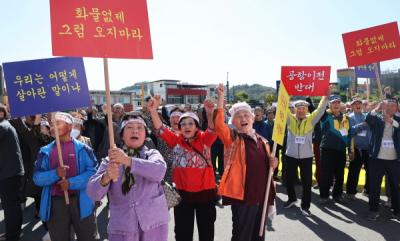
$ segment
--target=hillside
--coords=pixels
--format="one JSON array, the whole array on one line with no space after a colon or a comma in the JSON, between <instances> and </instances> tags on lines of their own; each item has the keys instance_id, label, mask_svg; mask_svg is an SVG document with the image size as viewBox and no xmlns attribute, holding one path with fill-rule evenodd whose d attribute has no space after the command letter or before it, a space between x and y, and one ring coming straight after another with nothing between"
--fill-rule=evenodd
<instances>
[{"instance_id":1,"label":"hillside","mask_svg":"<svg viewBox=\"0 0 400 241\"><path fill-rule=\"evenodd\" d=\"M249 84L245 84L243 85L239 85L235 86L232 88L230 88L231 94L233 90L233 88L235 93L242 91L244 91L249 95L249 99L252 100L264 100L265 95L268 94L274 94L276 93L276 89L271 87L264 86L259 84L247 85Z\"/></svg>"}]
</instances>

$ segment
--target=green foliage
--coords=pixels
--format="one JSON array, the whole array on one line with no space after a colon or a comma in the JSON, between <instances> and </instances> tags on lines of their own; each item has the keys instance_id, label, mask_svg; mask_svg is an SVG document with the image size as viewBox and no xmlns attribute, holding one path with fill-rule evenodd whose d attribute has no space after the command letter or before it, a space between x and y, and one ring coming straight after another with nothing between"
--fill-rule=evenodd
<instances>
[{"instance_id":1,"label":"green foliage","mask_svg":"<svg viewBox=\"0 0 400 241\"><path fill-rule=\"evenodd\" d=\"M249 101L249 96L247 92L243 90L236 92L235 93L235 100L239 102Z\"/></svg>"},{"instance_id":2,"label":"green foliage","mask_svg":"<svg viewBox=\"0 0 400 241\"><path fill-rule=\"evenodd\" d=\"M243 84L245 85L240 85L234 86L230 89L231 93L235 93L235 94L241 91L245 91L248 95L248 99L253 100L258 100L256 101L264 100L265 102L265 98L266 94L271 94L276 95L276 91L274 88L265 86L258 84L249 85L247 84Z\"/></svg>"},{"instance_id":3,"label":"green foliage","mask_svg":"<svg viewBox=\"0 0 400 241\"><path fill-rule=\"evenodd\" d=\"M277 96L274 92L274 94L270 93L271 94L265 94L265 96L264 100L266 105L271 105L272 103L277 101Z\"/></svg>"}]
</instances>

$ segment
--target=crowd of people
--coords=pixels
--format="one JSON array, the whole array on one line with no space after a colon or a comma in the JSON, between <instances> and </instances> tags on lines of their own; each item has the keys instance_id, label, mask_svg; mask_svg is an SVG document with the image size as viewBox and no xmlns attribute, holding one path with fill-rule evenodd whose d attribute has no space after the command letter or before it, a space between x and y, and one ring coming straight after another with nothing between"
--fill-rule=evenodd
<instances>
[{"instance_id":1,"label":"crowd of people","mask_svg":"<svg viewBox=\"0 0 400 241\"><path fill-rule=\"evenodd\" d=\"M287 127L283 146L279 146L274 157L272 151L274 143L272 137L276 108L253 107L244 102L226 105L224 87L221 83L216 90L218 99L206 99L201 107L195 112L176 107L168 113L159 95L146 98L146 103L140 111L125 112L122 103L112 105L113 135L115 146L110 146L107 115L95 107L69 112L61 112L10 119L7 106L0 105L0 198L4 214L6 234L0 240L19 240L22 234L21 229L24 205L28 196L34 199L36 214L47 231L47 240L59 241L70 240L75 234L78 240L89 241L98 238L96 211L102 201L106 200L109 210L108 237L110 241L163 241L168 239L169 209L173 208L175 240L180 241L193 240L195 219L200 241L214 241L214 224L217 218L216 207L230 206L232 214L232 241L248 241L265 240L265 235L259 236L263 206L267 202L267 216L272 217L276 208L275 202L276 188L274 182L267 183L270 168L275 169L271 176L285 185L287 192L287 200L282 208L291 208L297 204L295 185L300 182L302 186L301 213L306 216L313 215L310 211L314 162L316 167L316 186L320 193L319 204L324 205L331 201L344 203L355 200L359 181L360 171L363 165L367 176L363 191L369 198L368 220L376 220L379 216L380 193L382 178L386 176L386 188L393 219L400 219L400 111L398 101L388 93L383 101L374 103L356 97L346 104L329 89L316 107L311 98L295 101L288 110ZM173 205L167 194L167 189L178 196ZM348 174L344 192L344 172L348 162ZM61 151L57 150L56 129L58 133ZM266 201L267 184L270 191ZM278 160L282 162L278 173Z\"/></svg>"}]
</instances>

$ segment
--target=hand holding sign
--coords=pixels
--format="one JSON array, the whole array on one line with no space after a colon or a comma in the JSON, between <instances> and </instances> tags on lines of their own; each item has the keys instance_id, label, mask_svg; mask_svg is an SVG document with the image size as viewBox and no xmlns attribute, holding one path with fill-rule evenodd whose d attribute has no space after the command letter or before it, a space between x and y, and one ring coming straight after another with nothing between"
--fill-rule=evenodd
<instances>
[{"instance_id":1,"label":"hand holding sign","mask_svg":"<svg viewBox=\"0 0 400 241\"><path fill-rule=\"evenodd\" d=\"M69 168L69 166L63 165L65 166L61 166L57 167L56 171L58 176L61 178L65 178L66 176L67 171Z\"/></svg>"},{"instance_id":2,"label":"hand holding sign","mask_svg":"<svg viewBox=\"0 0 400 241\"><path fill-rule=\"evenodd\" d=\"M331 66L282 66L281 71L281 79L288 93L293 96L324 96L329 85Z\"/></svg>"}]
</instances>

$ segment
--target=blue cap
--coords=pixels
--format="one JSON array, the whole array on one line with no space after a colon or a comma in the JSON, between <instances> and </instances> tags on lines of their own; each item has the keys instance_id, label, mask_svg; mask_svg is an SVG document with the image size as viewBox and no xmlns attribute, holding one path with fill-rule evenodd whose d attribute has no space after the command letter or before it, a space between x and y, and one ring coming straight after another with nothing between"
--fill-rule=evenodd
<instances>
[{"instance_id":1,"label":"blue cap","mask_svg":"<svg viewBox=\"0 0 400 241\"><path fill-rule=\"evenodd\" d=\"M329 102L331 103L336 101L340 101L341 103L341 97L338 95L330 95L329 98Z\"/></svg>"}]
</instances>

